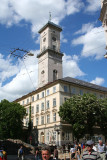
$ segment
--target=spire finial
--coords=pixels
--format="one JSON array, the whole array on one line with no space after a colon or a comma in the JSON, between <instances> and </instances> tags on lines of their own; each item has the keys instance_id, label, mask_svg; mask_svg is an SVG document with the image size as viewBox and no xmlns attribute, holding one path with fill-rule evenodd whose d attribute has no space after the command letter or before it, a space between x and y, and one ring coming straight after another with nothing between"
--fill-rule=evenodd
<instances>
[{"instance_id":1,"label":"spire finial","mask_svg":"<svg viewBox=\"0 0 107 160\"><path fill-rule=\"evenodd\" d=\"M49 21L51 21L51 12L49 12Z\"/></svg>"}]
</instances>

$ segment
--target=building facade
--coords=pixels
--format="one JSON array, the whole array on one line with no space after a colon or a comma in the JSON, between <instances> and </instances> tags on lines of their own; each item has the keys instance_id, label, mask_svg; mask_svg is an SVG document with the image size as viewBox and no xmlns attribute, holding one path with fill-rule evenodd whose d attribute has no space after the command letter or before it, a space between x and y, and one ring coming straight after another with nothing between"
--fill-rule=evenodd
<instances>
[{"instance_id":1,"label":"building facade","mask_svg":"<svg viewBox=\"0 0 107 160\"><path fill-rule=\"evenodd\" d=\"M62 73L62 58L63 54L60 51L60 32L62 31L61 27L60 27L55 24L51 22L49 22L39 31L40 35L40 54L37 56L38 60L38 73L38 89L32 92L17 99L16 101L25 107L27 115L24 119L23 122L24 122L24 126L28 126L29 118L30 106L31 108L31 118L33 125L33 127L37 127L38 133L38 141L40 144L43 143L53 145L58 144L56 145L61 145L69 142L73 142L72 130L72 126L63 122L59 116L58 111L59 113L59 107L69 98L73 96L71 95L78 94L82 95L85 93L90 93L94 94L99 98L107 98L107 88L96 85L83 81L69 77L67 77L63 78Z\"/></svg>"}]
</instances>

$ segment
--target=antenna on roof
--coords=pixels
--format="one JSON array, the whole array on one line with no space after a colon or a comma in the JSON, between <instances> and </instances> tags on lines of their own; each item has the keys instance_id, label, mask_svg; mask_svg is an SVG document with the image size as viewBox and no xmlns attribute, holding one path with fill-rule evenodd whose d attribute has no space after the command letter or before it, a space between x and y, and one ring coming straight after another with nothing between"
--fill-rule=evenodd
<instances>
[{"instance_id":1,"label":"antenna on roof","mask_svg":"<svg viewBox=\"0 0 107 160\"><path fill-rule=\"evenodd\" d=\"M51 12L49 12L49 21L51 21Z\"/></svg>"}]
</instances>

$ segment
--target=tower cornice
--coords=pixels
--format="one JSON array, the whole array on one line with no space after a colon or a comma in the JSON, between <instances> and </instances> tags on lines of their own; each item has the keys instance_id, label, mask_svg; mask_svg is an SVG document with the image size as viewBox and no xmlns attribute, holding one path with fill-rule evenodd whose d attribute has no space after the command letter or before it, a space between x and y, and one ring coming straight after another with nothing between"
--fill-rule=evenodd
<instances>
[{"instance_id":1,"label":"tower cornice","mask_svg":"<svg viewBox=\"0 0 107 160\"><path fill-rule=\"evenodd\" d=\"M48 21L48 23L39 30L38 33L44 32L42 31L44 30L48 27L51 27L56 29L60 31L61 33L62 29L59 25L57 25L52 22Z\"/></svg>"}]
</instances>

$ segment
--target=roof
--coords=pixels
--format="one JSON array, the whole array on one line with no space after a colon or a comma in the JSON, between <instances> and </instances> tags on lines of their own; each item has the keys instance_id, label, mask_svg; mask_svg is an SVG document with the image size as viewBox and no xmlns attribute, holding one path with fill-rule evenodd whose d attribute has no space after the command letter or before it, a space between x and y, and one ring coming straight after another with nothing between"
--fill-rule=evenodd
<instances>
[{"instance_id":1,"label":"roof","mask_svg":"<svg viewBox=\"0 0 107 160\"><path fill-rule=\"evenodd\" d=\"M90 83L82 80L77 79L70 77L67 77L60 79L53 81L55 82L50 82L45 85L42 87L38 88L38 89L27 94L22 96L22 97L19 98L14 101L16 102L23 99L29 97L27 96L31 96L35 94L36 93L38 93L44 89L46 89L50 86L54 86L52 85L62 82L73 83L71 84L78 85L84 87L89 87L87 88L94 89L100 91L106 92L107 94L107 87L104 87Z\"/></svg>"},{"instance_id":2,"label":"roof","mask_svg":"<svg viewBox=\"0 0 107 160\"><path fill-rule=\"evenodd\" d=\"M48 23L41 28L38 32L41 33L45 28L49 27L49 26L54 28L60 31L62 31L62 28L58 25L55 24L55 23L48 21Z\"/></svg>"},{"instance_id":3,"label":"roof","mask_svg":"<svg viewBox=\"0 0 107 160\"><path fill-rule=\"evenodd\" d=\"M77 85L78 85L91 88L98 90L107 92L107 88L105 87L104 87L90 83L82 80L77 79L70 77L67 77L60 79L67 82L73 83Z\"/></svg>"}]
</instances>

